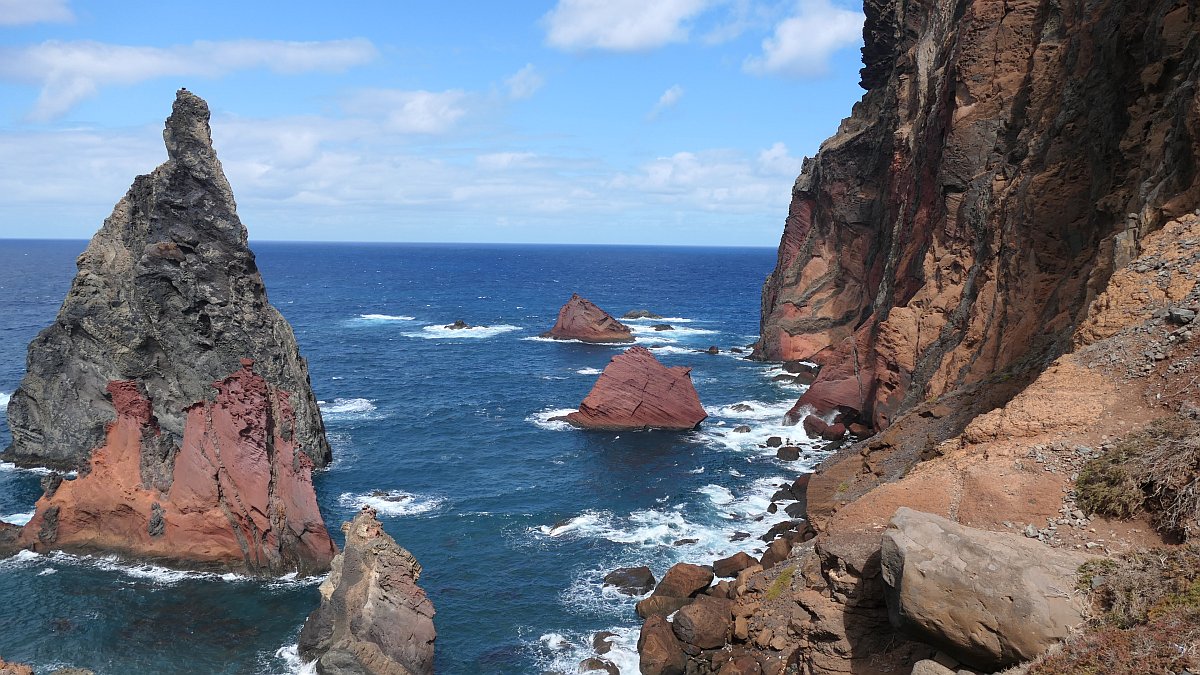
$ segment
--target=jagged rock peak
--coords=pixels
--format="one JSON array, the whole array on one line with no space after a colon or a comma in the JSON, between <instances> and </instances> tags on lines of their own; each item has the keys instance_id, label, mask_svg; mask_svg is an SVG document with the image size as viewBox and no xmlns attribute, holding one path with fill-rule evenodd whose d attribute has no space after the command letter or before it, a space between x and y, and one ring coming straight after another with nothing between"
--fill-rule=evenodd
<instances>
[{"instance_id":1,"label":"jagged rock peak","mask_svg":"<svg viewBox=\"0 0 1200 675\"><path fill-rule=\"evenodd\" d=\"M106 390L109 381L134 381L143 386L163 435L164 453L170 455L182 437L186 408L211 397L210 383L236 371L242 358L251 358L269 384L289 393L296 418L296 445L320 468L330 460L330 451L304 359L300 354L290 325L270 303L228 183L212 146L207 103L190 92L180 89L163 135L170 159L148 174L137 177L77 261L77 274L53 324L42 331L29 345L26 375L9 402L8 419L13 442L2 456L12 462L69 469L87 467L89 453L104 442L105 425L117 416Z\"/></svg>"},{"instance_id":2,"label":"jagged rock peak","mask_svg":"<svg viewBox=\"0 0 1200 675\"><path fill-rule=\"evenodd\" d=\"M306 620L299 639L299 649L304 660L316 660L316 672L323 675L426 675L433 672L436 632L433 621L435 610L425 593L417 584L422 569L418 561L383 530L374 509L365 506L350 522L342 526L347 538L344 551L334 558L330 575L320 586L321 604Z\"/></svg>"}]
</instances>

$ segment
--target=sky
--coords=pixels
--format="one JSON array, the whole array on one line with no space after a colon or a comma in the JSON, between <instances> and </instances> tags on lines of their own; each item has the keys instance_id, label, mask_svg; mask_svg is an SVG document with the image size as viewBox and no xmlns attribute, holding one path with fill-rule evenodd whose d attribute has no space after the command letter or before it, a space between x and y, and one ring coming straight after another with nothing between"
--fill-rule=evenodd
<instances>
[{"instance_id":1,"label":"sky","mask_svg":"<svg viewBox=\"0 0 1200 675\"><path fill-rule=\"evenodd\" d=\"M138 176L166 160L161 131L177 89L184 86L209 102L214 143L252 240L652 244L777 246L801 158L813 155L860 98L861 3L850 0L701 0L325 1L0 0L0 237L88 238Z\"/></svg>"}]
</instances>

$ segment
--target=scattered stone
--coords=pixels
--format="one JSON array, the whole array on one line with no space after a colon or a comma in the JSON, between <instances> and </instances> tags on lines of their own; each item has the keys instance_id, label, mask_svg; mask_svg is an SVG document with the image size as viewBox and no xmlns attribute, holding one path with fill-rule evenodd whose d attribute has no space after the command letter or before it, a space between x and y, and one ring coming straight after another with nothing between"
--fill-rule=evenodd
<instances>
[{"instance_id":1,"label":"scattered stone","mask_svg":"<svg viewBox=\"0 0 1200 675\"><path fill-rule=\"evenodd\" d=\"M777 458L784 461L798 461L801 455L801 448L794 446L779 447L776 453Z\"/></svg>"},{"instance_id":2,"label":"scattered stone","mask_svg":"<svg viewBox=\"0 0 1200 675\"><path fill-rule=\"evenodd\" d=\"M783 439L779 436L770 436L766 441L767 447L773 447L777 448L783 445ZM748 405L746 409L749 409Z\"/></svg>"},{"instance_id":3,"label":"scattered stone","mask_svg":"<svg viewBox=\"0 0 1200 675\"><path fill-rule=\"evenodd\" d=\"M731 556L717 560L713 564L714 573L716 577L729 578L736 577L739 572L757 563L756 560L745 552L739 552Z\"/></svg>"},{"instance_id":4,"label":"scattered stone","mask_svg":"<svg viewBox=\"0 0 1200 675\"><path fill-rule=\"evenodd\" d=\"M1185 325L1190 324L1196 319L1196 312L1190 309L1178 308L1169 309L1168 319L1173 323L1180 325Z\"/></svg>"}]
</instances>

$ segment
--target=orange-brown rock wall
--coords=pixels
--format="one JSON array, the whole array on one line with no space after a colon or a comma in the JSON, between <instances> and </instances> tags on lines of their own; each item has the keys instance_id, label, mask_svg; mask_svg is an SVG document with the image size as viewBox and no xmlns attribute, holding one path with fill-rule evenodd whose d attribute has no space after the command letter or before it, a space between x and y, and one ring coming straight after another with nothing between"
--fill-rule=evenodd
<instances>
[{"instance_id":1,"label":"orange-brown rock wall","mask_svg":"<svg viewBox=\"0 0 1200 675\"><path fill-rule=\"evenodd\" d=\"M796 181L775 269L764 286L761 336L755 354L762 359L814 359L826 367L798 406L855 408L881 428L914 404L1002 371L1043 365L1065 349L1089 302L1114 270L1136 255L1138 241L1165 221L1200 206L1200 187L1195 160L1200 154L1200 4L1192 0L957 0L867 0L863 79L867 93Z\"/></svg>"}]
</instances>

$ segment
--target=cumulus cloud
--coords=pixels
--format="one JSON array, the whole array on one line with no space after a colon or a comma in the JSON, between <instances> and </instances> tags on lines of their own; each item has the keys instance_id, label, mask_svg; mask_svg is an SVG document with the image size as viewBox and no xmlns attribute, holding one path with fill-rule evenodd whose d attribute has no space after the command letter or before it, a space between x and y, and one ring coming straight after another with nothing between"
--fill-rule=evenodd
<instances>
[{"instance_id":1,"label":"cumulus cloud","mask_svg":"<svg viewBox=\"0 0 1200 675\"><path fill-rule=\"evenodd\" d=\"M197 76L216 77L235 71L256 68L266 68L278 73L291 74L313 71L337 72L372 60L378 55L375 47L366 38L317 42L268 41L264 40L204 41L164 48L118 45L89 41L67 42L49 41L33 46L0 48L0 79L38 84L42 89L29 117L37 121L46 121L60 116L104 86L132 84L161 77Z\"/></svg>"},{"instance_id":2,"label":"cumulus cloud","mask_svg":"<svg viewBox=\"0 0 1200 675\"><path fill-rule=\"evenodd\" d=\"M794 77L803 77L819 75L827 71L829 58L837 50L861 43L864 17L861 12L836 7L828 0L799 0L796 13L776 25L773 35L762 40L762 55L748 58L744 64L744 70L754 74L776 74Z\"/></svg>"},{"instance_id":3,"label":"cumulus cloud","mask_svg":"<svg viewBox=\"0 0 1200 675\"><path fill-rule=\"evenodd\" d=\"M546 31L546 41L549 46L568 51L601 50L624 52L653 49L670 43L687 41L689 31L688 22L708 7L709 0L559 0L558 4L541 19Z\"/></svg>"},{"instance_id":4,"label":"cumulus cloud","mask_svg":"<svg viewBox=\"0 0 1200 675\"><path fill-rule=\"evenodd\" d=\"M513 100L528 99L544 85L544 79L537 71L533 64L527 64L505 80L508 91L509 98Z\"/></svg>"},{"instance_id":5,"label":"cumulus cloud","mask_svg":"<svg viewBox=\"0 0 1200 675\"><path fill-rule=\"evenodd\" d=\"M666 90L660 97L648 114L648 119L653 120L657 118L662 112L675 106L684 94L684 90L682 86L676 84Z\"/></svg>"},{"instance_id":6,"label":"cumulus cloud","mask_svg":"<svg viewBox=\"0 0 1200 675\"><path fill-rule=\"evenodd\" d=\"M759 153L757 161L760 171L768 175L772 174L793 177L799 174L802 167L802 159L790 156L788 149L784 143L776 142L769 148L763 150Z\"/></svg>"},{"instance_id":7,"label":"cumulus cloud","mask_svg":"<svg viewBox=\"0 0 1200 675\"><path fill-rule=\"evenodd\" d=\"M439 134L449 131L466 112L467 93L461 90L450 90L439 92L420 90L413 91L389 89L370 89L359 91L350 96L342 105L350 114L381 118L386 121L387 130L408 134Z\"/></svg>"},{"instance_id":8,"label":"cumulus cloud","mask_svg":"<svg viewBox=\"0 0 1200 675\"><path fill-rule=\"evenodd\" d=\"M0 25L10 26L49 22L64 22L74 20L74 15L65 0L0 0Z\"/></svg>"}]
</instances>

